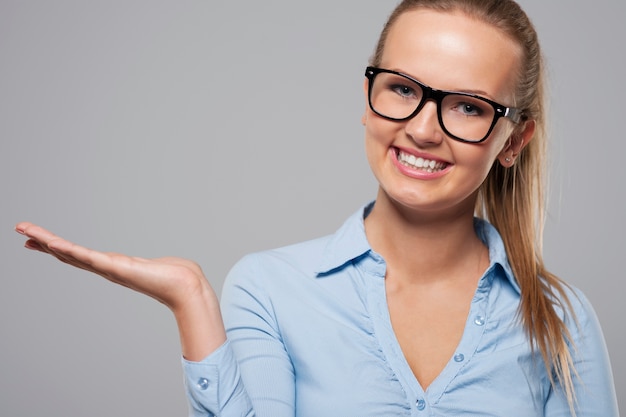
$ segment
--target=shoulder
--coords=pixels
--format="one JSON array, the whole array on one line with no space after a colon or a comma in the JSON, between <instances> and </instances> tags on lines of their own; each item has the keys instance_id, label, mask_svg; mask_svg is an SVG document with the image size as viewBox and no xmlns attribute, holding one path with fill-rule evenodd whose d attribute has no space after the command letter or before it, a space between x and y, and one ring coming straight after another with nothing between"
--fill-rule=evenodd
<instances>
[{"instance_id":1,"label":"shoulder","mask_svg":"<svg viewBox=\"0 0 626 417\"><path fill-rule=\"evenodd\" d=\"M563 293L558 297L557 308L570 333L572 343L579 349L582 345L591 345L604 340L600 324L595 310L591 302L581 289L569 284L563 284Z\"/></svg>"},{"instance_id":2,"label":"shoulder","mask_svg":"<svg viewBox=\"0 0 626 417\"><path fill-rule=\"evenodd\" d=\"M571 284L561 281L562 292L559 296L559 293L553 289L554 297L558 299L557 306L562 317L566 322L578 320L581 325L590 318L595 316L595 312L591 303L582 290Z\"/></svg>"},{"instance_id":3,"label":"shoulder","mask_svg":"<svg viewBox=\"0 0 626 417\"><path fill-rule=\"evenodd\" d=\"M364 213L372 206L372 202L351 215L336 232L322 237L275 249L250 254L245 256L234 265L227 277L225 287L239 283L252 281L258 285L285 285L287 281L291 282L298 278L315 278L320 273L326 273L341 267L370 250L369 244L366 237L363 224Z\"/></svg>"},{"instance_id":4,"label":"shoulder","mask_svg":"<svg viewBox=\"0 0 626 417\"><path fill-rule=\"evenodd\" d=\"M249 254L245 256L235 264L229 273L223 286L220 300L224 322L228 331L239 326L261 328L267 325L273 329L269 333L279 334L279 321L284 329L292 326L297 327L302 314L302 309L308 306L317 312L319 307L329 295L328 286L342 281L322 279L318 273L319 266L327 250L328 237L320 238L280 248Z\"/></svg>"},{"instance_id":5,"label":"shoulder","mask_svg":"<svg viewBox=\"0 0 626 417\"><path fill-rule=\"evenodd\" d=\"M225 287L236 285L272 286L277 285L282 281L298 277L314 277L320 264L331 236L330 235L278 248L252 253L243 257L232 267L225 281Z\"/></svg>"}]
</instances>

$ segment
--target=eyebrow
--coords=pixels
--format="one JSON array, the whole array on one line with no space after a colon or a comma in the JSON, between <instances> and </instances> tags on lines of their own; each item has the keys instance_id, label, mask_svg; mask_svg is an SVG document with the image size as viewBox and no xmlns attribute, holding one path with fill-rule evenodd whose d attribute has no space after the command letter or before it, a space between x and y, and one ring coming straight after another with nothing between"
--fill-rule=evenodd
<instances>
[{"instance_id":1,"label":"eyebrow","mask_svg":"<svg viewBox=\"0 0 626 417\"><path fill-rule=\"evenodd\" d=\"M457 92L483 96L490 99L495 101L495 98L494 98L489 94L481 90L474 90L460 89L457 89L453 90L444 90L447 91Z\"/></svg>"},{"instance_id":2,"label":"eyebrow","mask_svg":"<svg viewBox=\"0 0 626 417\"><path fill-rule=\"evenodd\" d=\"M466 89L442 89L433 87L426 83L422 81L418 78L398 68L389 68L390 70L395 71L409 77L422 83L436 90L461 93L470 94L481 96L487 98L491 100L496 101L496 99L489 94L484 91L480 90Z\"/></svg>"}]
</instances>

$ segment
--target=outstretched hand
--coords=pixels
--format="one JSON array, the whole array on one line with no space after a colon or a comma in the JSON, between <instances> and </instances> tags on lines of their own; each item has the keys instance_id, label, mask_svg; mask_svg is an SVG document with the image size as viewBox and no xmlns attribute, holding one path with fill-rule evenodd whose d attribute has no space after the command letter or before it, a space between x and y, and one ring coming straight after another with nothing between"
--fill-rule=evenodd
<instances>
[{"instance_id":1,"label":"outstretched hand","mask_svg":"<svg viewBox=\"0 0 626 417\"><path fill-rule=\"evenodd\" d=\"M19 223L16 227L16 231L28 237L24 247L50 254L65 263L97 274L115 283L125 286L154 298L167 306L174 311L191 296L195 293L202 290L202 285L206 281L199 266L192 261L176 258L145 259L116 253L106 253L97 251L75 244L60 237L39 226L28 223Z\"/></svg>"},{"instance_id":2,"label":"outstretched hand","mask_svg":"<svg viewBox=\"0 0 626 417\"><path fill-rule=\"evenodd\" d=\"M41 227L27 222L16 224L15 230L28 238L25 244L26 248L50 254L66 264L98 274L108 280L152 297L169 307L175 315L180 333L184 356L191 360L200 360L222 343L225 338L217 297L205 278L198 264L185 259L170 257L151 259L138 258L116 253L99 252L73 243L60 237Z\"/></svg>"}]
</instances>

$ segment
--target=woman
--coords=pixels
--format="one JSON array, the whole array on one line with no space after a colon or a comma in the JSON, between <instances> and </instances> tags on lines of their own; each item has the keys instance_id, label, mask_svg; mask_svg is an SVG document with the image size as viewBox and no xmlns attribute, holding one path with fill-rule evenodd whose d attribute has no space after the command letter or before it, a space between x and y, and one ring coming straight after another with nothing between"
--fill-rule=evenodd
<instances>
[{"instance_id":1,"label":"woman","mask_svg":"<svg viewBox=\"0 0 626 417\"><path fill-rule=\"evenodd\" d=\"M380 187L375 201L353 215L335 235L243 258L231 271L222 298L223 325L217 298L195 263L175 258L148 260L92 251L59 238L39 227L23 222L15 229L29 238L26 247L49 253L64 261L156 298L172 310L179 326L189 400L194 415L325 416L467 415L528 416L617 416L617 407L606 350L594 312L582 294L546 271L537 248L536 220L542 208L541 170L545 135L541 56L535 30L515 2L508 0L405 0L398 6L385 26L363 84L367 104L363 118L367 158Z\"/></svg>"}]
</instances>

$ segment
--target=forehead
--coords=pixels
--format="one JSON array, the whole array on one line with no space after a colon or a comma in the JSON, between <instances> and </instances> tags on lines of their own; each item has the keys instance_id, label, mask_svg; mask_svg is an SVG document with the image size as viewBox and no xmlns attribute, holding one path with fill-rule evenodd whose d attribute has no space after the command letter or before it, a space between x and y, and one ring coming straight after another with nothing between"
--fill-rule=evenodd
<instances>
[{"instance_id":1,"label":"forehead","mask_svg":"<svg viewBox=\"0 0 626 417\"><path fill-rule=\"evenodd\" d=\"M496 100L511 98L514 90L519 65L520 47L498 28L458 12L441 12L424 9L419 9L403 13L392 26L386 40L381 62L381 67L402 71L435 88L441 89L480 92Z\"/></svg>"}]
</instances>

